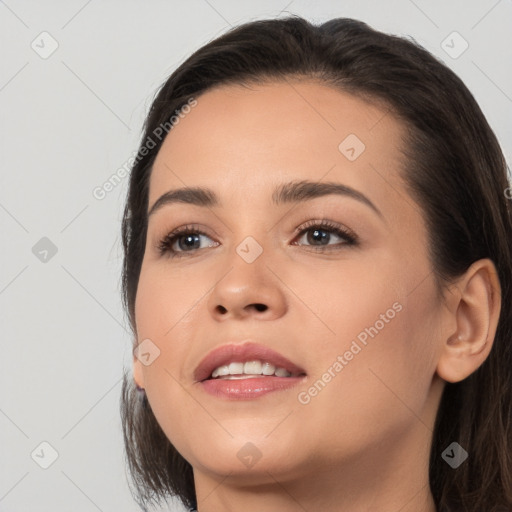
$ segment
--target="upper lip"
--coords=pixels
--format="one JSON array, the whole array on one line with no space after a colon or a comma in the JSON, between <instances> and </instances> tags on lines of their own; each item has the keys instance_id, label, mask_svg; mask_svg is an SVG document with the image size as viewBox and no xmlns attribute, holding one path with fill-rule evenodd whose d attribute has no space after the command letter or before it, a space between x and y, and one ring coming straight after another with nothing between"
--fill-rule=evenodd
<instances>
[{"instance_id":1,"label":"upper lip","mask_svg":"<svg viewBox=\"0 0 512 512\"><path fill-rule=\"evenodd\" d=\"M284 368L293 375L305 375L305 371L285 357L269 347L249 341L242 344L231 343L223 345L209 352L202 360L194 371L194 379L198 382L208 379L217 367L228 364L232 362L244 362L258 360L264 362L268 362L278 367Z\"/></svg>"}]
</instances>

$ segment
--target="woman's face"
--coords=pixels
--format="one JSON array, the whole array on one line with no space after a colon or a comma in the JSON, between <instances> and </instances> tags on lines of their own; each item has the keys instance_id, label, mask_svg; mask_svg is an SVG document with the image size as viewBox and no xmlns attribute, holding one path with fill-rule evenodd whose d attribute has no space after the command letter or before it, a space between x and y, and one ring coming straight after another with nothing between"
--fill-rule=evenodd
<instances>
[{"instance_id":1,"label":"woman's face","mask_svg":"<svg viewBox=\"0 0 512 512\"><path fill-rule=\"evenodd\" d=\"M404 127L388 112L352 96L310 81L244 86L224 86L204 93L169 133L156 159L150 180L149 211L162 195L176 189L205 188L215 195L217 202L191 204L192 194L160 205L149 217L148 234L136 300L137 342L145 342L142 358L134 360L134 377L146 392L154 414L170 441L192 465L196 475L250 476L250 481L285 480L338 467L354 474L403 466L404 457L427 458L432 426L441 390L435 371L440 349L435 328L442 314L428 257L425 219L398 176L405 163L400 151ZM247 377L198 381L196 370L208 353L226 345L244 346L250 342L261 346L256 351L240 354L213 361L214 366L251 361L278 362L264 350L271 349L295 365L299 377ZM161 253L159 247L163 239L178 227L186 230ZM309 189L293 187L299 182L311 183ZM327 184L339 186L338 193L326 189ZM336 228L349 232L355 239L336 232Z\"/></svg>"}]
</instances>

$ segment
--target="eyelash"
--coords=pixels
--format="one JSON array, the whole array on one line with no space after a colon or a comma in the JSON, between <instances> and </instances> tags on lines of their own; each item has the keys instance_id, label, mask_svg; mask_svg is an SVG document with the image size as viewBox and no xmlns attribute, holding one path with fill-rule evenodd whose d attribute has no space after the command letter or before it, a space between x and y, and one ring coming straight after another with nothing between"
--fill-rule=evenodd
<instances>
[{"instance_id":1,"label":"eyelash","mask_svg":"<svg viewBox=\"0 0 512 512\"><path fill-rule=\"evenodd\" d=\"M309 221L296 229L297 236L294 238L300 238L306 233L314 228L321 230L330 232L345 240L345 243L337 244L333 246L309 246L315 248L316 251L323 252L340 249L344 246L354 246L358 244L358 237L353 231L327 220ZM162 238L158 243L157 248L161 256L168 253L171 258L182 257L187 253L194 253L199 249L193 249L189 251L176 251L171 248L175 241L185 234L190 235L204 235L208 237L209 235L192 226L187 225L179 228L171 232Z\"/></svg>"}]
</instances>

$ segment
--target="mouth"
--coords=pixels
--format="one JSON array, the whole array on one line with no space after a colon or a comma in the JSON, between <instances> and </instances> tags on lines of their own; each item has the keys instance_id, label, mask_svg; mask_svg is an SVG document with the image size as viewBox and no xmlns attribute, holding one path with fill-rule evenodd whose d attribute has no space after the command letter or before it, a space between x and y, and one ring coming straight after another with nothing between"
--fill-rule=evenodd
<instances>
[{"instance_id":1,"label":"mouth","mask_svg":"<svg viewBox=\"0 0 512 512\"><path fill-rule=\"evenodd\" d=\"M194 372L194 380L201 384L204 390L218 397L233 399L246 399L255 398L272 391L287 389L303 381L306 377L306 371L282 355L270 348L251 342L241 344L230 344L224 345L212 351L203 359Z\"/></svg>"}]
</instances>

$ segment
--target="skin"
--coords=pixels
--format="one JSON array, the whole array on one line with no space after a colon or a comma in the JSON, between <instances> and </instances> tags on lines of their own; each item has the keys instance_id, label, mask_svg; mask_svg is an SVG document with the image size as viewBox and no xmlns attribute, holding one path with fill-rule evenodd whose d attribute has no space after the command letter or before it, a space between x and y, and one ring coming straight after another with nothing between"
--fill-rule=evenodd
<instances>
[{"instance_id":1,"label":"skin","mask_svg":"<svg viewBox=\"0 0 512 512\"><path fill-rule=\"evenodd\" d=\"M198 104L171 130L158 154L150 180L149 207L170 188L201 186L212 188L222 200L219 207L206 208L182 203L167 205L151 216L136 302L137 341L149 338L161 353L148 367L134 357L134 380L145 389L154 414L168 438L193 467L199 512L280 510L285 511L432 512L436 510L428 484L428 461L434 421L445 381L458 382L472 373L484 362L492 346L499 315L501 289L491 260L479 260L444 292L445 300L439 301L427 248L427 233L423 213L406 190L398 172L405 162L400 151L405 127L385 109L311 80L274 82L246 87L235 85L218 87L197 98ZM293 389L271 393L255 400L231 401L208 396L193 379L193 371L207 352L230 341L240 342L248 338L273 348L306 370L306 381ZM382 218L368 206L352 198L332 195L292 204L273 205L271 198L275 186L292 180L330 181L347 185L365 194L381 210ZM297 397L325 374L364 329L374 325L396 302L403 308L305 405ZM201 236L201 248L174 258L160 255L156 247L165 234L188 223L207 233ZM321 252L312 237L293 231L307 221L326 219L356 232L360 245L351 246L330 231L329 252ZM355 134L367 146L357 159L350 162L337 147L350 134ZM264 251L253 263L247 263L235 250L248 235L254 238ZM250 441L261 458L250 468L242 462L236 453Z\"/></svg>"}]
</instances>

